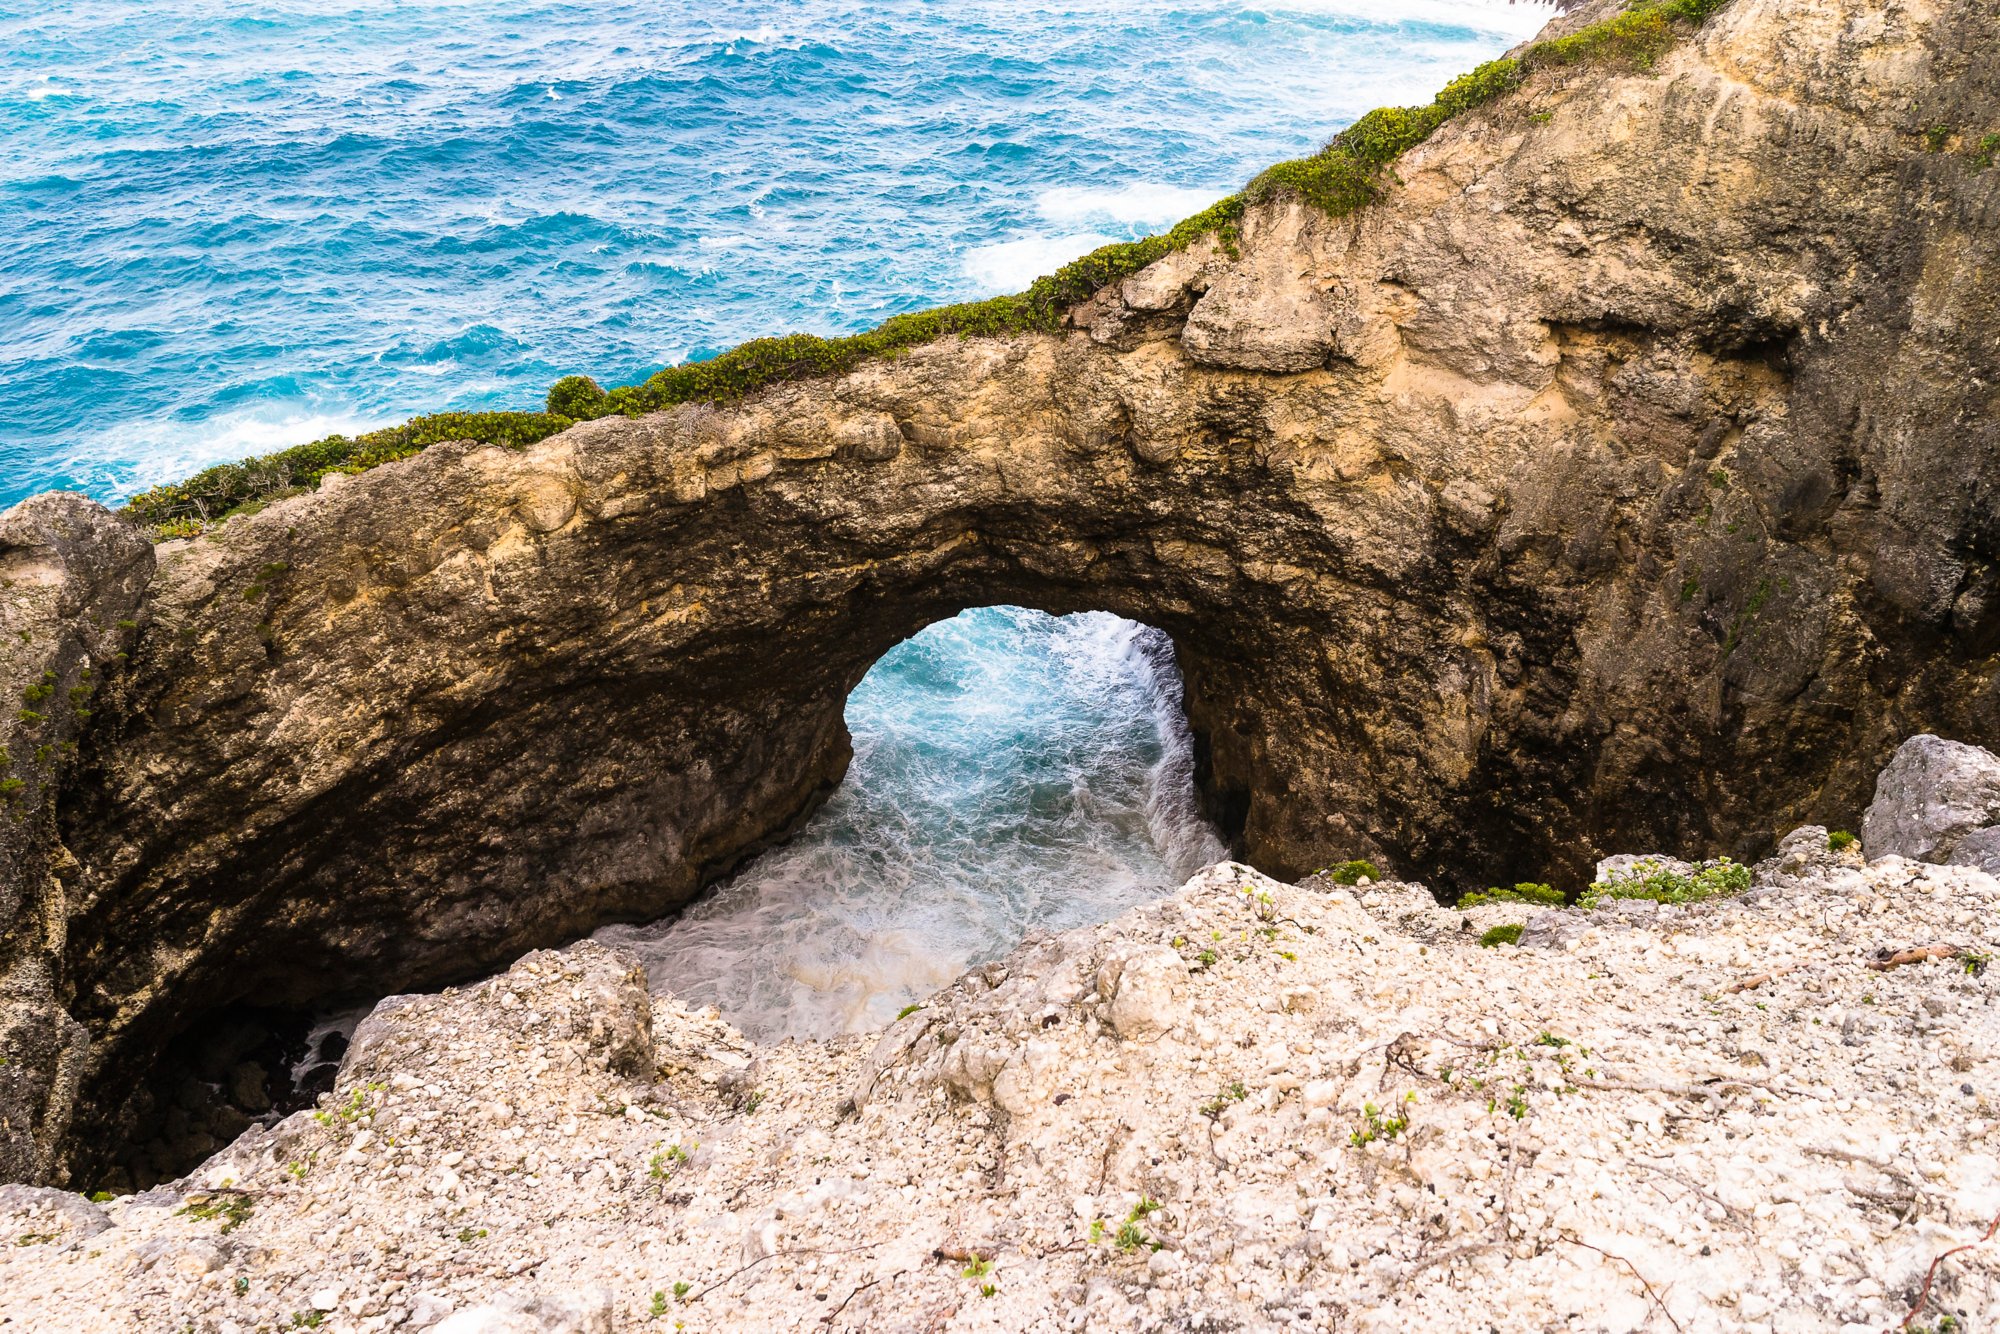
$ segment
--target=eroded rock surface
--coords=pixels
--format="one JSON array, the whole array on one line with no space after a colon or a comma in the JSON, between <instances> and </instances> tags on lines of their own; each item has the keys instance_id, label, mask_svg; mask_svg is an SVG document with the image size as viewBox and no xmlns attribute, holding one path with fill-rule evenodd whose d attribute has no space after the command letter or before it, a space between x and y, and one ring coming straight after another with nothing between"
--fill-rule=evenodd
<instances>
[{"instance_id":1,"label":"eroded rock surface","mask_svg":"<svg viewBox=\"0 0 2000 1334\"><path fill-rule=\"evenodd\" d=\"M56 830L57 795L75 769L78 739L95 713L107 706L99 693L137 635L142 594L155 566L151 543L83 497L49 493L0 513L0 1181L43 1181L59 1174L63 1139L86 1073L91 1035L69 1013L64 962L69 920L82 909L83 876Z\"/></svg>"},{"instance_id":2,"label":"eroded rock surface","mask_svg":"<svg viewBox=\"0 0 2000 1334\"><path fill-rule=\"evenodd\" d=\"M144 1326L227 1334L314 1319L328 1333L642 1330L1152 1330L1839 1331L1896 1327L1935 1255L1975 1239L2000 1206L2000 971L1974 965L2000 952L2000 881L1972 868L1803 855L1822 829L1796 840L1803 858L1739 897L1633 915L1567 910L1553 949L1480 948L1478 933L1520 905L1448 912L1416 885L1283 885L1228 863L1106 926L1037 939L967 975L877 1036L757 1047L714 1016L647 993L626 959L594 945L528 955L505 974L457 991L385 1002L320 1108L248 1137L183 1183L103 1206L52 1210L43 1191L0 1195L0 1225L29 1239L0 1248L0 1319L31 1330L103 1330L138 1312ZM2000 1247L1964 1250L1942 1268L1924 1318L1952 1315L1970 1329L2000 1307ZM1121 1023L1133 986L1152 996L1142 1032ZM1877 972L1881 953L1917 946L1934 956Z\"/></svg>"},{"instance_id":3,"label":"eroded rock surface","mask_svg":"<svg viewBox=\"0 0 2000 1334\"><path fill-rule=\"evenodd\" d=\"M210 537L163 547L119 705L96 724L59 833L79 864L58 988L92 1037L77 1169L121 1133L122 1101L167 1037L226 1003L315 1004L458 979L615 919L657 916L794 822L845 770L844 698L882 651L928 622L980 603L1106 609L1162 627L1178 646L1208 801L1249 861L1286 877L1356 854L1453 886L1572 875L1620 846L1756 856L1789 824L1852 825L1879 764L1912 732L2000 736L2000 437L1996 244L2000 175L1971 150L2000 93L2000 18L1988 4L1737 0L1651 70L1550 70L1407 155L1382 202L1340 223L1281 200L1253 210L1233 248L1204 243L1087 302L1065 335L944 342L822 382L771 388L738 405L589 423L522 452L452 444L235 519Z\"/></svg>"},{"instance_id":4,"label":"eroded rock surface","mask_svg":"<svg viewBox=\"0 0 2000 1334\"><path fill-rule=\"evenodd\" d=\"M1879 777L1875 798L1865 815L1862 837L1870 851L1879 855L1893 854L1919 860L1983 865L2000 837L2000 758L1984 748L1922 734L1905 742Z\"/></svg>"}]
</instances>

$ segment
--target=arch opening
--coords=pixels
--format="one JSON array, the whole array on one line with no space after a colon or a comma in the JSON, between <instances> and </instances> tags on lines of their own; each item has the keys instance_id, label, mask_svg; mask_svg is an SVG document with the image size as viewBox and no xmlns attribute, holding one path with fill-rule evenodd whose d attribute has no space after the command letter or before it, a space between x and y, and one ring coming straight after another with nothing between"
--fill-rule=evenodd
<instances>
[{"instance_id":1,"label":"arch opening","mask_svg":"<svg viewBox=\"0 0 2000 1334\"><path fill-rule=\"evenodd\" d=\"M848 698L844 711L854 753L841 787L789 839L757 856L685 911L649 924L609 926L595 936L645 960L654 986L692 1004L716 1004L727 1018L760 1039L827 1036L879 1026L977 964L1004 954L1030 932L1091 925L1167 892L1227 851L1195 792L1195 754L1173 642L1160 630L1099 610L1060 616L1012 605L979 607L929 625L883 654Z\"/></svg>"}]
</instances>

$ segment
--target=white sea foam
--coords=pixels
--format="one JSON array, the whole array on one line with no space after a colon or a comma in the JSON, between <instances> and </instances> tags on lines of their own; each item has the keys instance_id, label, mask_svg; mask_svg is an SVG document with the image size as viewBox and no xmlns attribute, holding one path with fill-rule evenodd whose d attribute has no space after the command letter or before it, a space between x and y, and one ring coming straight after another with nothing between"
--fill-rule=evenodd
<instances>
[{"instance_id":1,"label":"white sea foam","mask_svg":"<svg viewBox=\"0 0 2000 1334\"><path fill-rule=\"evenodd\" d=\"M1043 192L1036 200L1037 214L1053 224L1069 226L1107 223L1153 227L1173 223L1197 213L1230 193L1230 188L1189 188L1146 183L1137 183L1116 188L1060 187Z\"/></svg>"},{"instance_id":2,"label":"white sea foam","mask_svg":"<svg viewBox=\"0 0 2000 1334\"><path fill-rule=\"evenodd\" d=\"M856 754L845 785L791 842L766 854L676 921L600 931L599 938L640 955L655 986L694 1003L716 1003L736 1024L762 1037L825 1035L878 1026L977 962L1003 954L1033 928L1062 929L1098 922L1168 891L1225 851L1194 801L1192 751L1171 646L1160 633L1101 612L1058 618L1016 608L988 608L940 623L885 656L848 701Z\"/></svg>"},{"instance_id":3,"label":"white sea foam","mask_svg":"<svg viewBox=\"0 0 2000 1334\"><path fill-rule=\"evenodd\" d=\"M90 493L114 502L156 485L182 480L204 467L270 452L336 434L355 434L403 419L348 412L315 410L296 403L275 402L197 423L157 421L120 424L85 437L60 456L60 467L83 483Z\"/></svg>"},{"instance_id":4,"label":"white sea foam","mask_svg":"<svg viewBox=\"0 0 2000 1334\"><path fill-rule=\"evenodd\" d=\"M1020 291L1036 278L1052 272L1063 264L1118 238L1100 232L1083 231L1056 235L1033 236L974 248L967 251L962 262L962 270L983 295Z\"/></svg>"}]
</instances>

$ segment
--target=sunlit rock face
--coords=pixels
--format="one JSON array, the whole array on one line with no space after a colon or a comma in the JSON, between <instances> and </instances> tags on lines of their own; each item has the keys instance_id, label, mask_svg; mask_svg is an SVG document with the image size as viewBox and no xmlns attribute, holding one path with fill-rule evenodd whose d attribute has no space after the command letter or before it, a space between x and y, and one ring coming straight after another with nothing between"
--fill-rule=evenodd
<instances>
[{"instance_id":1,"label":"sunlit rock face","mask_svg":"<svg viewBox=\"0 0 2000 1334\"><path fill-rule=\"evenodd\" d=\"M1409 154L1383 202L1340 224L1284 202L1254 209L1236 246L1179 254L1078 309L1065 335L941 343L833 380L773 388L740 404L589 423L527 450L444 445L162 549L135 647L63 809L63 837L79 864L59 993L95 1036L85 1126L101 1127L148 1050L196 1014L249 994L291 1003L462 977L609 921L656 915L786 831L837 784L850 755L842 705L879 655L923 626L973 605L1110 611L1165 631L1183 668L1201 791L1242 857L1283 877L1360 854L1439 884L1571 877L1619 847L1759 852L1775 830L1810 819L1851 824L1895 743L1918 730L1987 741L2000 732L2000 620L1995 235L2000 173L1927 128L1971 123L2000 97L2000 19L1972 6L1883 10L1843 0L1739 0L1652 71L1545 74Z\"/></svg>"}]
</instances>

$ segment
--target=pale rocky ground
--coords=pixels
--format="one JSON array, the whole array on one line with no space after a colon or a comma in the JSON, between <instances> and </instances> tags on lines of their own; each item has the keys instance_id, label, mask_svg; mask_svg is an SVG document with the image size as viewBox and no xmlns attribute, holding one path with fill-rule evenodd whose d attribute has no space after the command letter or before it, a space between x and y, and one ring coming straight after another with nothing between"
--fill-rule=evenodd
<instances>
[{"instance_id":1,"label":"pale rocky ground","mask_svg":"<svg viewBox=\"0 0 2000 1334\"><path fill-rule=\"evenodd\" d=\"M1414 885L1284 885L1230 863L1103 927L1038 939L970 974L878 1036L758 1047L716 1016L645 996L642 973L596 944L528 955L502 976L442 995L391 999L367 1023L323 1108L250 1135L180 1185L105 1204L14 1186L0 1202L0 1326L37 1330L351 1331L686 1330L1881 1330L1900 1323L1935 1255L1977 1239L2000 1206L2000 974L1962 956L1871 971L1876 951L1935 944L2000 956L2000 882L1980 869L1828 853L1823 829L1795 833L1738 899L1532 915L1527 947L1478 945L1485 927L1531 915L1514 906L1443 910ZM1976 1331L2000 1308L2000 1237L1946 1262L1920 1327L1952 1312ZM1362 1144L1371 1104L1408 1127Z\"/></svg>"}]
</instances>

